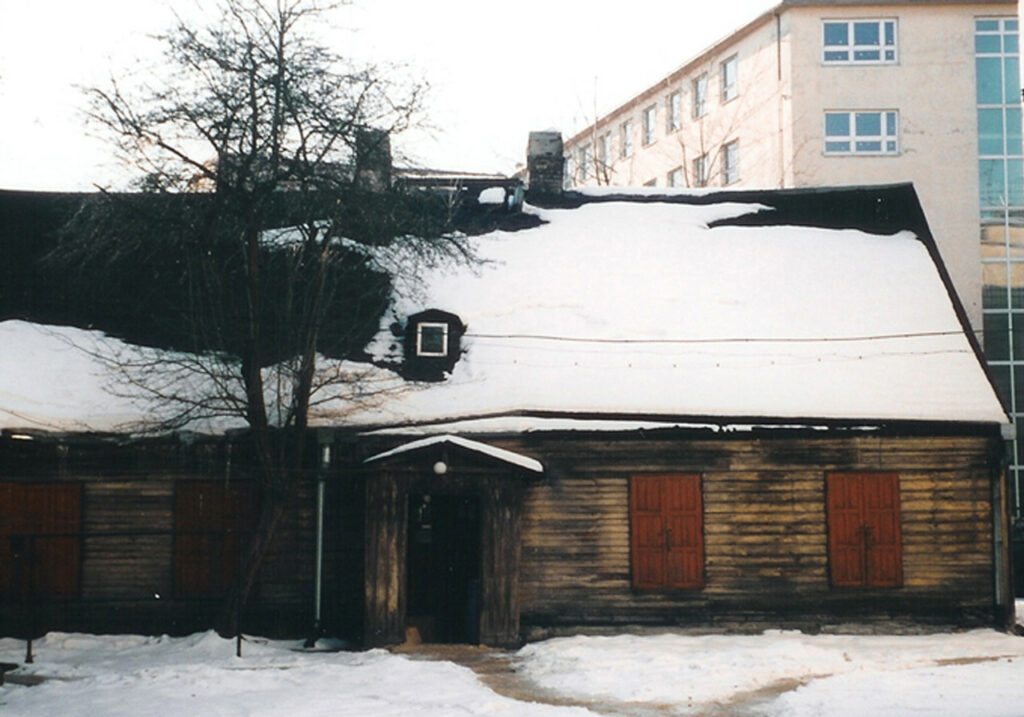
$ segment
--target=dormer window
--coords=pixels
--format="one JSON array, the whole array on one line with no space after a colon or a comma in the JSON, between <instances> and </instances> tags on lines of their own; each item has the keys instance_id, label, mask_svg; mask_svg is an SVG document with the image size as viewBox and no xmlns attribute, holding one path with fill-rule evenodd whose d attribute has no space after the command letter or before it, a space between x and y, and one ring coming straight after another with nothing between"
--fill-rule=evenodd
<instances>
[{"instance_id":1,"label":"dormer window","mask_svg":"<svg viewBox=\"0 0 1024 717\"><path fill-rule=\"evenodd\" d=\"M416 355L423 357L444 357L448 355L448 335L449 327L448 323L432 322L421 322L416 325Z\"/></svg>"},{"instance_id":2,"label":"dormer window","mask_svg":"<svg viewBox=\"0 0 1024 717\"><path fill-rule=\"evenodd\" d=\"M466 328L457 315L438 309L429 309L409 316L405 324L404 337L404 357L401 372L406 378L428 381L442 381L452 370L462 354L461 340Z\"/></svg>"}]
</instances>

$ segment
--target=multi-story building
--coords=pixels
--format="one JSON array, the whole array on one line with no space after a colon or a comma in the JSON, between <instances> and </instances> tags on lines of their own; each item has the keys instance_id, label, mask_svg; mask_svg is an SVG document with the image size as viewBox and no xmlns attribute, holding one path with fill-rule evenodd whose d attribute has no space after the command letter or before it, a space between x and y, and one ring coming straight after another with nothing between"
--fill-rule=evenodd
<instances>
[{"instance_id":1,"label":"multi-story building","mask_svg":"<svg viewBox=\"0 0 1024 717\"><path fill-rule=\"evenodd\" d=\"M1018 429L1012 457L1017 515L1021 513L1024 484L1024 161L1016 0L785 0L597 120L566 142L567 182L572 186L605 184L680 187L776 188L912 181L917 189L943 258L984 348L991 371Z\"/></svg>"}]
</instances>

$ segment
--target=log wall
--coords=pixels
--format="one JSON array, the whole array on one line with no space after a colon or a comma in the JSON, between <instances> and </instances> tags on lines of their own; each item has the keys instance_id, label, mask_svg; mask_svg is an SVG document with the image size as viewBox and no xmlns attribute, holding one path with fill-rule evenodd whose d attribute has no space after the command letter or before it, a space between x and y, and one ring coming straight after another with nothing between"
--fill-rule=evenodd
<instances>
[{"instance_id":1,"label":"log wall","mask_svg":"<svg viewBox=\"0 0 1024 717\"><path fill-rule=\"evenodd\" d=\"M78 591L68 599L15 600L0 606L0 633L22 637L51 630L104 632L185 633L212 627L220 612L221 599L183 599L174 594L174 487L184 481L249 480L244 470L228 468L223 444L191 445L170 443L58 445L44 443L12 446L7 440L0 451L0 483L66 482L81 486L81 556ZM292 508L286 512L260 574L242 626L244 631L268 634L301 634L311 626L313 558L314 554L313 485L304 485Z\"/></svg>"},{"instance_id":2,"label":"log wall","mask_svg":"<svg viewBox=\"0 0 1024 717\"><path fill-rule=\"evenodd\" d=\"M407 612L408 496L414 492L474 496L480 500L480 561L479 640L483 645L510 646L519 642L520 554L521 518L525 478L504 464L480 463L475 457L446 453L442 456L449 467L448 475L436 476L431 468L437 457L430 453L412 458L400 457L369 469L364 474L366 503L365 544L365 600L364 645L379 646L401 643L405 638Z\"/></svg>"},{"instance_id":3,"label":"log wall","mask_svg":"<svg viewBox=\"0 0 1024 717\"><path fill-rule=\"evenodd\" d=\"M595 624L648 623L692 625L787 620L820 625L855 619L906 617L964 624L993 623L992 439L974 436L932 437L853 436L838 438L647 440L527 437L500 445L544 459L548 476L528 488L523 517L520 584L522 619L525 628ZM825 474L830 471L890 471L899 473L904 582L900 588L830 588L825 503ZM705 588L696 590L637 591L631 586L629 476L647 472L700 473L704 498Z\"/></svg>"}]
</instances>

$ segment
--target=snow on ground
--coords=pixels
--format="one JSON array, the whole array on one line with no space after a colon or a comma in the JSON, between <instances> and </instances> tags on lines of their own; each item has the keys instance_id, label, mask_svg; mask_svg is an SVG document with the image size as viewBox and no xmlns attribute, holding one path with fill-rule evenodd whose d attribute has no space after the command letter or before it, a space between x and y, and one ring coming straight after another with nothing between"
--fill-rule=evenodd
<instances>
[{"instance_id":1,"label":"snow on ground","mask_svg":"<svg viewBox=\"0 0 1024 717\"><path fill-rule=\"evenodd\" d=\"M599 698L623 703L648 702L698 710L702 706L742 702L745 696L758 691L783 690L783 695L758 707L758 712L769 715L853 715L880 714L1019 715L1024 713L1024 682L1019 679L1024 663L1024 639L988 630L965 633L897 636L807 635L797 632L769 631L759 636L721 635L687 636L668 634L653 636L577 637L551 640L527 646L520 652L524 672L545 688L576 697ZM968 664L946 664L964 659ZM921 713L922 700L929 706Z\"/></svg>"},{"instance_id":2,"label":"snow on ground","mask_svg":"<svg viewBox=\"0 0 1024 717\"><path fill-rule=\"evenodd\" d=\"M738 714L777 717L812 715L1021 715L1024 711L1024 639L987 629L970 632L897 636L807 635L773 630L757 636L668 634L560 638L530 645L512 656L516 676L537 685L536 699L558 696L561 706L511 699L489 689L470 669L449 662L417 660L379 650L359 653L300 652L295 642L258 640L244 642L242 659L234 657L234 643L207 632L183 638L91 635L51 633L35 643L36 662L20 671L57 678L32 687L9 683L0 689L0 714L22 716L133 715L159 713L161 717L311 715L485 715L579 717L612 708L618 714L663 709L665 714ZM0 661L22 660L24 642L5 638L0 641Z\"/></svg>"},{"instance_id":3,"label":"snow on ground","mask_svg":"<svg viewBox=\"0 0 1024 717\"><path fill-rule=\"evenodd\" d=\"M298 642L244 642L242 659L234 657L235 643L208 632L184 638L121 636L104 636L52 633L35 643L36 662L25 671L62 678L31 687L8 684L0 688L0 714L22 717L107 717L159 714L163 717L273 716L364 715L403 717L447 717L458 715L581 717L591 713L579 708L561 708L523 703L501 696L484 687L469 669L449 662L416 661L379 650L360 653L305 653L292 651ZM21 661L24 650L24 642L0 639L0 661Z\"/></svg>"}]
</instances>

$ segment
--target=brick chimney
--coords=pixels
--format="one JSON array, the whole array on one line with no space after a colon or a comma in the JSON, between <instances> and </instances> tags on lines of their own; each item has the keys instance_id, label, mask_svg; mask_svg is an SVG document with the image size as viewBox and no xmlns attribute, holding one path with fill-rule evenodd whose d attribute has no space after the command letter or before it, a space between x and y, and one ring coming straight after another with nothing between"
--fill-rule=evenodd
<instances>
[{"instance_id":1,"label":"brick chimney","mask_svg":"<svg viewBox=\"0 0 1024 717\"><path fill-rule=\"evenodd\" d=\"M560 195L563 189L563 170L564 164L562 135L557 131L534 131L529 134L527 153L527 165L529 190L532 195Z\"/></svg>"},{"instance_id":2,"label":"brick chimney","mask_svg":"<svg viewBox=\"0 0 1024 717\"><path fill-rule=\"evenodd\" d=\"M356 157L355 180L359 186L376 191L382 191L390 187L392 174L392 160L389 134L383 130L366 128L357 131L355 151Z\"/></svg>"}]
</instances>

